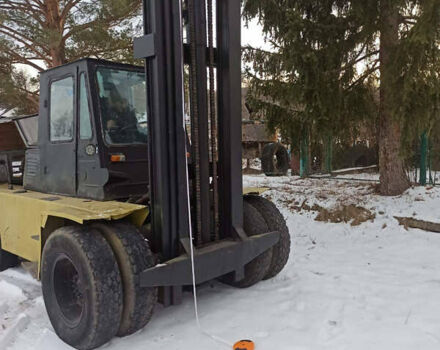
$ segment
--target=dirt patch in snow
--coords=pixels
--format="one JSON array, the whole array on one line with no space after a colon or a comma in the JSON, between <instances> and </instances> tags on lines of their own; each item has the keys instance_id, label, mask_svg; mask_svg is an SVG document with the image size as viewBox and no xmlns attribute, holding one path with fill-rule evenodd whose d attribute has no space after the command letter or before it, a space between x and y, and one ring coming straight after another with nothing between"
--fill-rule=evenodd
<instances>
[{"instance_id":1,"label":"dirt patch in snow","mask_svg":"<svg viewBox=\"0 0 440 350\"><path fill-rule=\"evenodd\" d=\"M333 209L320 208L319 213L315 219L317 221L329 222L336 223L340 223L342 222L349 223L353 226L361 225L360 224L369 220L374 221L376 214L365 208L351 204L352 205L342 205L337 207Z\"/></svg>"},{"instance_id":2,"label":"dirt patch in snow","mask_svg":"<svg viewBox=\"0 0 440 350\"><path fill-rule=\"evenodd\" d=\"M258 169L250 168L245 168L242 170L244 175L257 175L262 173L262 171Z\"/></svg>"},{"instance_id":3,"label":"dirt patch in snow","mask_svg":"<svg viewBox=\"0 0 440 350\"><path fill-rule=\"evenodd\" d=\"M282 202L284 206L288 208L291 212L312 211L318 211L318 212L325 209L317 204L310 205L307 203L307 199L306 199L301 202L298 201L293 199L280 199L280 202Z\"/></svg>"}]
</instances>

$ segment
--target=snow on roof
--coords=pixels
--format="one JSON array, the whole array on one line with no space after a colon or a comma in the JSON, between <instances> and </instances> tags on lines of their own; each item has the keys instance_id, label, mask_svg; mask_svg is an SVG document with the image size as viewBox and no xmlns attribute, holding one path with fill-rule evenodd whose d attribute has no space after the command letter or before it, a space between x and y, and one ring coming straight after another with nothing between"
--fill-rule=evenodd
<instances>
[{"instance_id":1,"label":"snow on roof","mask_svg":"<svg viewBox=\"0 0 440 350\"><path fill-rule=\"evenodd\" d=\"M10 109L8 110L0 110L0 118L3 117L12 117L14 114L15 109Z\"/></svg>"}]
</instances>

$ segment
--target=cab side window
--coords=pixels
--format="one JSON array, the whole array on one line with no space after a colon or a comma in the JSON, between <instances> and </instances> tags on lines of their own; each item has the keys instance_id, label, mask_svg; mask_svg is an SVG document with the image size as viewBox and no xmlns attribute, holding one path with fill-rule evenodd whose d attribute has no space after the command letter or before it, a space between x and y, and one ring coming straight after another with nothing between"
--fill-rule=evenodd
<instances>
[{"instance_id":1,"label":"cab side window","mask_svg":"<svg viewBox=\"0 0 440 350\"><path fill-rule=\"evenodd\" d=\"M67 78L53 82L50 88L50 140L53 142L61 142L73 140L74 132L74 82L73 77L67 77Z\"/></svg>"},{"instance_id":2,"label":"cab side window","mask_svg":"<svg viewBox=\"0 0 440 350\"><path fill-rule=\"evenodd\" d=\"M88 140L92 138L92 131L90 111L88 102L86 85L86 81L85 74L81 72L80 79L80 93L79 91L80 97L79 109L80 123L80 139L84 140Z\"/></svg>"}]
</instances>

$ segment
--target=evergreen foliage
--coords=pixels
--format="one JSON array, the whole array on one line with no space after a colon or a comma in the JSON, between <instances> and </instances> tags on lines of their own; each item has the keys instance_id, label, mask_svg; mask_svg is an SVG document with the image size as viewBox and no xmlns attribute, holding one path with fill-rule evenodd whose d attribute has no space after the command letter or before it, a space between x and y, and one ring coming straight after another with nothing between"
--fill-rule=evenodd
<instances>
[{"instance_id":1,"label":"evergreen foliage","mask_svg":"<svg viewBox=\"0 0 440 350\"><path fill-rule=\"evenodd\" d=\"M38 108L38 85L36 79L29 78L24 67L39 71L85 57L92 57L129 62L133 61L131 49L134 33L138 28L139 13L141 4L140 0L0 0L0 82L0 108L15 108L20 113L26 113L35 112Z\"/></svg>"},{"instance_id":2,"label":"evergreen foliage","mask_svg":"<svg viewBox=\"0 0 440 350\"><path fill-rule=\"evenodd\" d=\"M440 71L440 0L244 0L244 14L247 19L257 18L262 25L264 33L273 50L267 51L247 47L244 56L248 64L246 71L251 89L251 104L254 110L264 112L271 128L279 128L287 139L292 139L296 144L304 128L310 130L313 138L323 139L330 134L342 141L355 137L360 127L377 127L380 134L381 180L392 181L391 172L403 173L401 158L422 132L429 129L439 117ZM393 189L384 190L385 195L400 192L408 185L403 183ZM404 147L395 152L393 138ZM397 180L404 182L398 173Z\"/></svg>"}]
</instances>

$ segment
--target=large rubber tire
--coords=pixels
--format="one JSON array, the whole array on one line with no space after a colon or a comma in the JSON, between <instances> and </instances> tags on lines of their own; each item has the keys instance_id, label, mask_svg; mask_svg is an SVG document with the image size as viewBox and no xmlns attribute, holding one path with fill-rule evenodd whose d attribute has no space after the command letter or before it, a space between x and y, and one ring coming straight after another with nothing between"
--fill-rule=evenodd
<instances>
[{"instance_id":1,"label":"large rubber tire","mask_svg":"<svg viewBox=\"0 0 440 350\"><path fill-rule=\"evenodd\" d=\"M289 168L289 156L287 150L284 146L279 143L271 143L264 146L262 153L261 161L262 165L262 170L266 176L282 176L286 175Z\"/></svg>"},{"instance_id":2,"label":"large rubber tire","mask_svg":"<svg viewBox=\"0 0 440 350\"><path fill-rule=\"evenodd\" d=\"M221 278L221 281L229 285L239 288L247 288L261 281L266 275L272 260L272 249L269 250L260 255L245 266L245 278L235 282L234 273L231 273ZM252 236L265 233L269 231L266 222L257 210L244 198L244 229L248 236Z\"/></svg>"},{"instance_id":3,"label":"large rubber tire","mask_svg":"<svg viewBox=\"0 0 440 350\"><path fill-rule=\"evenodd\" d=\"M291 246L291 240L288 228L285 221L284 217L274 203L263 197L255 195L249 195L244 198L256 209L264 219L270 231L280 231L280 240L273 248L272 261L266 275L265 275L264 279L270 279L280 273L286 264L289 258Z\"/></svg>"},{"instance_id":4,"label":"large rubber tire","mask_svg":"<svg viewBox=\"0 0 440 350\"><path fill-rule=\"evenodd\" d=\"M140 273L146 269L155 266L155 259L147 241L143 237L136 227L128 223L121 222L113 224L98 224L94 225L102 234L111 246L116 257L119 267L123 284L124 299L123 306L123 311L120 325L117 335L122 337L132 334L141 329L149 322L153 314L154 308L157 302L157 288L147 288L139 286L140 280Z\"/></svg>"},{"instance_id":5,"label":"large rubber tire","mask_svg":"<svg viewBox=\"0 0 440 350\"><path fill-rule=\"evenodd\" d=\"M16 267L19 263L19 258L15 255L6 251L1 248L1 239L0 242L0 271L3 271L9 268Z\"/></svg>"},{"instance_id":6,"label":"large rubber tire","mask_svg":"<svg viewBox=\"0 0 440 350\"><path fill-rule=\"evenodd\" d=\"M87 350L96 348L110 341L118 331L122 312L123 295L121 278L115 257L110 246L104 238L97 230L90 227L69 226L61 228L53 232L48 239L43 250L42 265L42 282L43 296L49 318L56 333L62 340L76 349Z\"/></svg>"}]
</instances>

